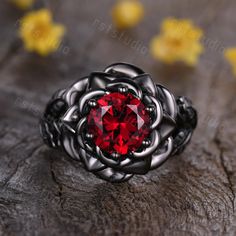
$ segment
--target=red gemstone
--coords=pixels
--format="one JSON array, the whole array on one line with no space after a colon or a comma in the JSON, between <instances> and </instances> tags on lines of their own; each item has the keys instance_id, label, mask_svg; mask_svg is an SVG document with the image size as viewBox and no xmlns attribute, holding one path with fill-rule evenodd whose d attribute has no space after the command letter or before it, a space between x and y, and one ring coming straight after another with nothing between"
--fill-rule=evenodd
<instances>
[{"instance_id":1,"label":"red gemstone","mask_svg":"<svg viewBox=\"0 0 236 236\"><path fill-rule=\"evenodd\" d=\"M94 136L94 142L100 149L109 153L117 153L123 155L127 154L130 151L135 151L142 145L142 141L147 137L149 133L150 117L148 113L145 109L145 107L141 100L129 93L125 94L114 92L100 98L97 102L99 104L94 108L92 108L89 114L88 119L88 132Z\"/></svg>"}]
</instances>

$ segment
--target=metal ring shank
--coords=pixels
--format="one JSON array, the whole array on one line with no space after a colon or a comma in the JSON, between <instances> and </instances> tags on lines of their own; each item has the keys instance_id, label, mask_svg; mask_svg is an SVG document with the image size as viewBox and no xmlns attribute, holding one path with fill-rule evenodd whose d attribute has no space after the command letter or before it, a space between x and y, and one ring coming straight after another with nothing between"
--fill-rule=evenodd
<instances>
[{"instance_id":1,"label":"metal ring shank","mask_svg":"<svg viewBox=\"0 0 236 236\"><path fill-rule=\"evenodd\" d=\"M176 124L176 128L173 134L173 149L172 154L178 154L182 152L190 140L193 132L197 124L197 113L188 99L184 97L177 97L176 99L177 109L177 113L175 117ZM43 117L41 120L41 132L45 143L51 147L60 147L60 140L61 130L60 130L62 126L61 119L68 109L67 103L63 98L60 93L57 92L56 97L55 94L50 101L47 106ZM163 103L168 102L162 96Z\"/></svg>"},{"instance_id":2,"label":"metal ring shank","mask_svg":"<svg viewBox=\"0 0 236 236\"><path fill-rule=\"evenodd\" d=\"M71 86L66 89L56 92L48 103L40 123L41 134L45 143L51 147L64 149L68 155L77 160L81 160L87 169L101 178L114 182L120 182L131 178L133 174L144 174L150 170L156 168L171 156L182 152L190 140L193 132L197 124L197 112L193 107L191 101L184 97L176 97L161 85L156 85L148 74L134 66L122 63L118 63L107 67L104 72L91 73L91 75L80 79ZM152 146L147 147L139 152L134 152L124 160L120 162L110 160L101 152L94 151L92 147L88 143L84 143L82 132L82 123L86 125L86 116L88 100L94 98L101 96L111 88L119 86L122 80L123 85L129 85L126 87L147 104L152 104L155 110L154 114L153 123L150 127L152 131L150 137Z\"/></svg>"}]
</instances>

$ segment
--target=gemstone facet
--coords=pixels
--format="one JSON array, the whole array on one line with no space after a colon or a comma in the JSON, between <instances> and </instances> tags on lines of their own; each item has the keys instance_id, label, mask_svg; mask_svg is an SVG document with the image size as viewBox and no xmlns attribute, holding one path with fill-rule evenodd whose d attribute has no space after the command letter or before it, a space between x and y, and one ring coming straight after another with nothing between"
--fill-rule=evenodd
<instances>
[{"instance_id":1,"label":"gemstone facet","mask_svg":"<svg viewBox=\"0 0 236 236\"><path fill-rule=\"evenodd\" d=\"M97 106L91 109L88 118L88 132L93 135L93 141L101 150L106 152L110 154L117 153L121 155L125 155L131 151L135 151L142 145L142 141L149 135L150 118L149 114L146 110L144 105L141 100L136 97L130 93L125 93L113 92L103 96L97 100Z\"/></svg>"}]
</instances>

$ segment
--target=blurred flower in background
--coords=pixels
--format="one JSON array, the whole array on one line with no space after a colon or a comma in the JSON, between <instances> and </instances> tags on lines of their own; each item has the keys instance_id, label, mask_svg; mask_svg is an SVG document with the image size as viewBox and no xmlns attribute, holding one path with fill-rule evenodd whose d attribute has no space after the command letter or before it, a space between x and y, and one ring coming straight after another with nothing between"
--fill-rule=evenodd
<instances>
[{"instance_id":1,"label":"blurred flower in background","mask_svg":"<svg viewBox=\"0 0 236 236\"><path fill-rule=\"evenodd\" d=\"M34 1L35 0L10 0L11 4L12 3L19 8L23 10L27 10L28 9L33 5Z\"/></svg>"},{"instance_id":2,"label":"blurred flower in background","mask_svg":"<svg viewBox=\"0 0 236 236\"><path fill-rule=\"evenodd\" d=\"M167 18L162 22L161 27L161 31L159 35L155 36L152 40L150 44L150 51L154 58L168 64L172 64L176 62L183 62L188 65L193 66L197 64L199 56L203 51L203 47L200 41L203 35L203 31L199 28L193 25L192 21L187 19L183 19Z\"/></svg>"},{"instance_id":3,"label":"blurred flower in background","mask_svg":"<svg viewBox=\"0 0 236 236\"><path fill-rule=\"evenodd\" d=\"M229 62L232 67L233 72L236 77L236 47L233 48L229 48L225 50L224 55L227 61Z\"/></svg>"},{"instance_id":4,"label":"blurred flower in background","mask_svg":"<svg viewBox=\"0 0 236 236\"><path fill-rule=\"evenodd\" d=\"M112 10L112 16L113 22L118 29L123 29L130 28L135 26L143 19L144 13L144 9L142 3L137 0L119 0L115 5Z\"/></svg>"},{"instance_id":5,"label":"blurred flower in background","mask_svg":"<svg viewBox=\"0 0 236 236\"><path fill-rule=\"evenodd\" d=\"M27 14L21 19L20 24L19 34L23 42L26 49L31 52L36 52L41 55L45 56L52 52L56 51L60 45L63 34L64 36L65 29L62 25L53 23L52 16L51 12L47 9L42 9L40 10L31 12Z\"/></svg>"}]
</instances>

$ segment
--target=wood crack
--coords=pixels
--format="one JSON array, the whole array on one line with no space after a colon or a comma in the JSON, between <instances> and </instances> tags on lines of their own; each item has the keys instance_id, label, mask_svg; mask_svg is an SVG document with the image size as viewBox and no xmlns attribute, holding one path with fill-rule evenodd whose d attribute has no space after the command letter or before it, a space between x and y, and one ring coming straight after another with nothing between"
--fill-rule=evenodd
<instances>
[{"instance_id":1,"label":"wood crack","mask_svg":"<svg viewBox=\"0 0 236 236\"><path fill-rule=\"evenodd\" d=\"M38 151L42 148L42 144L40 144L40 145L34 148L27 156L27 157L22 160L18 163L17 162L16 166L13 171L5 180L1 185L0 183L0 188L2 188L2 189L8 185L8 184L15 175L19 169L20 168L23 166L26 161L30 158Z\"/></svg>"},{"instance_id":2,"label":"wood crack","mask_svg":"<svg viewBox=\"0 0 236 236\"><path fill-rule=\"evenodd\" d=\"M225 149L223 148L222 147L221 142L217 135L219 133L217 132L213 140L220 153L219 157L220 159L220 163L222 167L223 171L224 171L227 178L228 184L229 189L232 195L231 201L232 203L233 213L235 210L235 197L236 197L233 186L234 186L232 181L231 178L232 174L231 173L228 169L225 163L224 156Z\"/></svg>"},{"instance_id":3,"label":"wood crack","mask_svg":"<svg viewBox=\"0 0 236 236\"><path fill-rule=\"evenodd\" d=\"M50 159L50 171L53 182L55 183L58 189L58 193L57 195L59 198L59 203L61 208L63 209L63 186L57 179L53 166L53 161L54 160Z\"/></svg>"}]
</instances>

